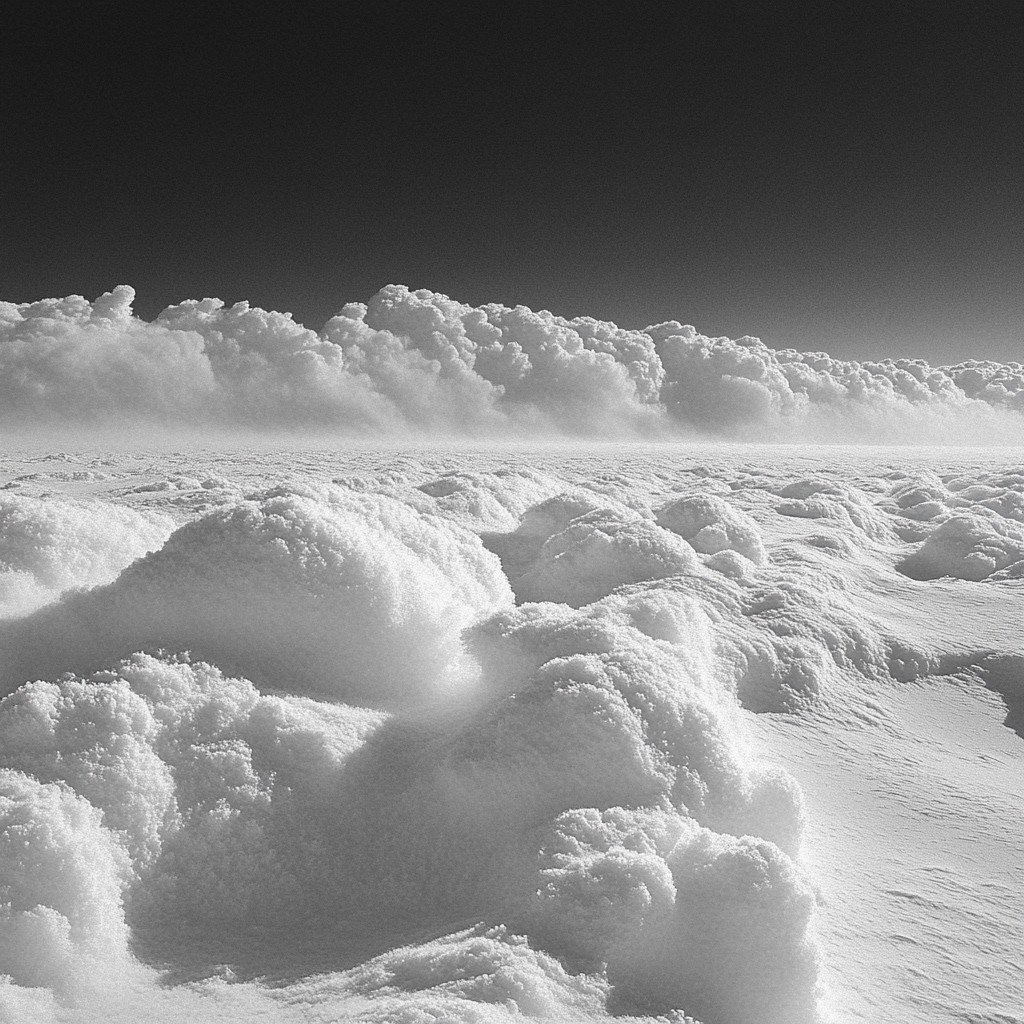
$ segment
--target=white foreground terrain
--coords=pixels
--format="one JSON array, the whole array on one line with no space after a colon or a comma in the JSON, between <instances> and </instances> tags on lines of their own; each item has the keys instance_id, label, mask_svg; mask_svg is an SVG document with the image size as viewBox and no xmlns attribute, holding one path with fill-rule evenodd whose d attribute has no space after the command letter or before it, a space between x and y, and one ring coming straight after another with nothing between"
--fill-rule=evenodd
<instances>
[{"instance_id":1,"label":"white foreground terrain","mask_svg":"<svg viewBox=\"0 0 1024 1024\"><path fill-rule=\"evenodd\" d=\"M333 446L8 450L0 468L0 1020L12 1021L423 1021L590 1020L614 1016L723 1024L838 1022L1004 1024L1024 1021L1024 457L1018 449L664 443L377 448L341 442Z\"/></svg>"}]
</instances>

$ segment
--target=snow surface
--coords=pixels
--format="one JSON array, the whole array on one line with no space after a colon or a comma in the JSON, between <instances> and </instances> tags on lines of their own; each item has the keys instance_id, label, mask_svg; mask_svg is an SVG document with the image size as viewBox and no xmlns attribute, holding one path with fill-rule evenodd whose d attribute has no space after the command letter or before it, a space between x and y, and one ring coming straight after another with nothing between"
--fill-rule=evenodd
<instances>
[{"instance_id":1,"label":"snow surface","mask_svg":"<svg viewBox=\"0 0 1024 1024\"><path fill-rule=\"evenodd\" d=\"M0 468L0 1020L404 1021L597 1020L616 1015L713 1024L844 1022L1024 1022L1024 457L1018 449L657 444L394 446L347 443L313 449L297 443L210 449L9 450ZM416 332L420 317L443 334L436 298L396 293L348 319ZM525 313L488 309L485 318L455 311L482 354L493 329L530 336ZM184 304L174 315L191 330L216 321L220 350L231 355L230 327L253 312Z\"/></svg>"}]
</instances>

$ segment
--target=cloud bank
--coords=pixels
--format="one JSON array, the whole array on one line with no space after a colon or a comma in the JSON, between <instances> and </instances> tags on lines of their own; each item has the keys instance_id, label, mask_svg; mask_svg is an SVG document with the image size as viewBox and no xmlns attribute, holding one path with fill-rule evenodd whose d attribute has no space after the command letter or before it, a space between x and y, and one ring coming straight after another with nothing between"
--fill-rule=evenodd
<instances>
[{"instance_id":1,"label":"cloud bank","mask_svg":"<svg viewBox=\"0 0 1024 1024\"><path fill-rule=\"evenodd\" d=\"M190 300L167 308L151 323L132 313L133 289L122 285L91 303L80 296L18 304L0 302L0 418L8 427L67 422L107 425L131 421L173 426L199 424L258 429L326 429L355 433L414 433L426 430L462 435L502 436L510 432L626 437L716 436L765 439L1019 442L1024 430L1024 364L969 360L954 366L932 367L922 360L896 358L862 363L811 352L769 348L756 338L710 338L675 320L634 331L588 317L567 318L493 303L474 308L437 293L389 284L366 303L349 303L317 333L297 323L286 313L269 312L241 302L229 307L217 299Z\"/></svg>"}]
</instances>

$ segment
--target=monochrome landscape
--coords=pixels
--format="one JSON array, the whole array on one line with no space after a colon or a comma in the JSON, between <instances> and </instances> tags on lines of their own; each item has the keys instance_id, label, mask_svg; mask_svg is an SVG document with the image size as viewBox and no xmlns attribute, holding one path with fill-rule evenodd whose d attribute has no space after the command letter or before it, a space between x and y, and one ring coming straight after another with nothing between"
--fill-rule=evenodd
<instances>
[{"instance_id":1,"label":"monochrome landscape","mask_svg":"<svg viewBox=\"0 0 1024 1024\"><path fill-rule=\"evenodd\" d=\"M1024 1024L1024 5L1004 0L944 5L923 0L449 5L348 3L24 4L4 8L0 110L0 1024L490 1024L533 1021L705 1024Z\"/></svg>"},{"instance_id":2,"label":"monochrome landscape","mask_svg":"<svg viewBox=\"0 0 1024 1024\"><path fill-rule=\"evenodd\" d=\"M182 301L147 322L134 314L130 287L98 296L0 304L0 686L0 1020L31 1021L594 1021L612 1017L711 1024L804 1024L847 1021L1012 1024L1024 1018L1024 365L976 358L938 367L909 357L859 361L707 335L675 320L642 329L392 286L347 305L318 332L244 302Z\"/></svg>"}]
</instances>

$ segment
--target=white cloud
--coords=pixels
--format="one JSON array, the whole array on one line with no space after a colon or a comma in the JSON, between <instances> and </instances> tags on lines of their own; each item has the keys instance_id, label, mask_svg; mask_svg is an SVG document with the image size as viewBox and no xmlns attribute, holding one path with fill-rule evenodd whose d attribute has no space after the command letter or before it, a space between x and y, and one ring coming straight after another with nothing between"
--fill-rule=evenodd
<instances>
[{"instance_id":1,"label":"white cloud","mask_svg":"<svg viewBox=\"0 0 1024 1024\"><path fill-rule=\"evenodd\" d=\"M365 303L349 303L316 334L283 314L213 299L182 301L147 324L132 315L133 290L123 285L90 303L80 296L22 304L0 303L0 414L9 425L69 421L102 425L125 420L182 427L195 422L228 427L314 429L402 433L427 429L456 434L500 436L515 432L657 437L683 433L783 439L1019 440L1024 403L1024 365L970 361L947 368L901 358L859 363L815 353L771 349L755 338L711 338L675 321L633 331L587 317L571 319L493 303L474 308L435 293L390 284Z\"/></svg>"}]
</instances>

